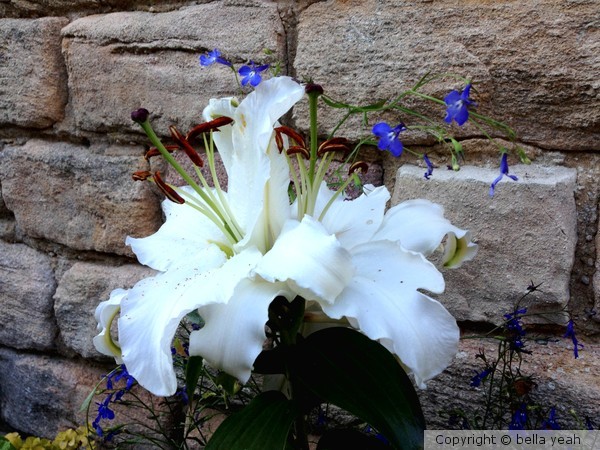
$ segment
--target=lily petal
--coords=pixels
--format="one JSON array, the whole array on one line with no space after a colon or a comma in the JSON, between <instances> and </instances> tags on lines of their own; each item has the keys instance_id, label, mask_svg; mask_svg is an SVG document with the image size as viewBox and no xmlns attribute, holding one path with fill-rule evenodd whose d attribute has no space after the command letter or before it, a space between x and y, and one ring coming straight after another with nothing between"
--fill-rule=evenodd
<instances>
[{"instance_id":1,"label":"lily petal","mask_svg":"<svg viewBox=\"0 0 600 450\"><path fill-rule=\"evenodd\" d=\"M228 303L239 280L247 277L262 255L255 249L249 249L227 260L216 246L208 250L212 253L210 265L215 266L216 259L221 258L220 267L212 268L183 266L141 281L132 288L122 302L119 323L119 338L122 350L122 358L134 378L144 387L156 395L172 395L177 388L177 384L172 362L171 345L176 330L182 318L194 309L214 303Z\"/></svg>"},{"instance_id":2,"label":"lily petal","mask_svg":"<svg viewBox=\"0 0 600 450\"><path fill-rule=\"evenodd\" d=\"M444 282L441 273L420 254L408 251L391 241L377 241L363 244L353 248L351 252L356 271L355 276L333 304L321 304L323 311L330 317L336 319L346 317L354 327L360 330L370 338L379 341L387 348L398 356L403 364L412 372L418 385L425 388L425 381L435 376L446 368L458 350L459 331L455 320L441 304L418 291L421 288L438 293L444 290Z\"/></svg>"},{"instance_id":3,"label":"lily petal","mask_svg":"<svg viewBox=\"0 0 600 450\"><path fill-rule=\"evenodd\" d=\"M221 369L245 383L250 377L254 361L262 349L266 339L265 326L268 319L268 308L272 300L281 294L292 300L294 296L284 283L268 283L259 279L254 281L247 279L241 281L237 286L231 298L227 304L212 304L200 308L199 313L205 321L205 327L191 333L189 350L191 355L201 355L210 365Z\"/></svg>"},{"instance_id":4,"label":"lily petal","mask_svg":"<svg viewBox=\"0 0 600 450\"><path fill-rule=\"evenodd\" d=\"M128 291L123 289L116 289L111 292L109 299L100 303L95 310L95 318L98 323L97 327L100 333L92 339L96 349L101 353L108 356L114 357L118 364L122 364L121 354L121 350L117 343L113 341L110 331L111 325L120 310L122 300L126 297Z\"/></svg>"},{"instance_id":5,"label":"lily petal","mask_svg":"<svg viewBox=\"0 0 600 450\"><path fill-rule=\"evenodd\" d=\"M279 154L272 140L274 126L277 120L305 95L303 87L289 77L275 77L260 84L236 108L230 100L211 102L204 112L204 117L213 118L217 115L233 114L234 124L222 128L220 133L214 133L213 137L228 173L228 191L230 207L236 214L236 219L244 231L246 237L239 245L240 250L251 243L266 251L267 243L260 245L253 232L261 216L266 217L265 210L278 210L265 205L266 195L272 205L278 206L282 203L283 193L287 194L287 188L282 192L280 186L284 177L289 181L289 171L284 156ZM270 178L273 178L274 189L265 188ZM277 227L281 227L285 219L280 218ZM276 162L280 158L284 162Z\"/></svg>"},{"instance_id":6,"label":"lily petal","mask_svg":"<svg viewBox=\"0 0 600 450\"><path fill-rule=\"evenodd\" d=\"M404 202L393 207L386 213L381 227L374 236L373 240L385 239L399 242L406 249L418 252L428 256L432 254L439 246L446 236L449 242L442 261L448 267L458 267L465 261L472 259L477 251L477 245L471 242L470 232L458 228L451 224L444 216L444 210L442 206L423 199L417 199Z\"/></svg>"},{"instance_id":7,"label":"lily petal","mask_svg":"<svg viewBox=\"0 0 600 450\"><path fill-rule=\"evenodd\" d=\"M203 118L208 122L220 117L229 117L235 120L235 112L240 103L235 97L226 97L228 98L211 99L203 112ZM219 150L219 155L228 174L231 167L234 153L232 136L233 125L221 126L218 132L213 133L213 140Z\"/></svg>"},{"instance_id":8,"label":"lily petal","mask_svg":"<svg viewBox=\"0 0 600 450\"><path fill-rule=\"evenodd\" d=\"M358 244L371 240L375 233L380 227L383 220L386 204L390 197L388 190L385 186L377 187L365 185L363 194L354 200L346 200L339 196L333 202L322 219L322 223L329 232L334 234L344 248L349 249ZM320 188L315 207L315 216L319 217L326 205L335 193L328 188L324 181Z\"/></svg>"},{"instance_id":9,"label":"lily petal","mask_svg":"<svg viewBox=\"0 0 600 450\"><path fill-rule=\"evenodd\" d=\"M131 246L139 262L159 271L166 271L174 265L187 265L194 268L199 264L205 264L207 255L205 251L215 243L227 244L227 240L215 224L188 204L177 204L168 200L164 200L161 205L166 218L165 222L156 233L144 238L126 237L126 244ZM202 201L192 188L185 185L182 189L191 194L201 205ZM193 247L194 251L190 251Z\"/></svg>"},{"instance_id":10,"label":"lily petal","mask_svg":"<svg viewBox=\"0 0 600 450\"><path fill-rule=\"evenodd\" d=\"M340 244L335 237L326 230L321 223L310 216L305 216L301 222L291 220L286 223L279 238L275 243L272 249L265 255L256 268L255 272L269 282L286 281L293 291L307 300L317 300L327 303L333 302L351 278L354 272L350 254Z\"/></svg>"}]
</instances>

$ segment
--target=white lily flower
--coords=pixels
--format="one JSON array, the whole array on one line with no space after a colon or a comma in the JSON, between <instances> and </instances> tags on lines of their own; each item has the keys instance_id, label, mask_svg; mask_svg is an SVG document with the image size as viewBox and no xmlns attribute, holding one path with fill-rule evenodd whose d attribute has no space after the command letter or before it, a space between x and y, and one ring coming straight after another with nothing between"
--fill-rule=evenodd
<instances>
[{"instance_id":1,"label":"white lily flower","mask_svg":"<svg viewBox=\"0 0 600 450\"><path fill-rule=\"evenodd\" d=\"M224 115L235 120L212 135L228 175L227 191L195 186L178 189L185 203L162 202L167 222L153 235L143 239L126 238L140 261L161 273L141 281L128 291L119 290L97 308L100 333L94 340L99 351L120 358L142 386L157 395L172 395L177 387L171 353L171 342L183 316L196 309L206 325L190 334L190 355L200 355L209 363L246 383L264 342L269 303L279 295L291 300L298 296L319 306L330 319L346 319L351 325L395 353L420 385L446 368L457 349L459 333L455 320L440 303L419 291L440 293L445 289L442 275L427 258L446 239L445 264L455 266L474 256L476 248L467 232L455 227L443 217L442 207L423 200L403 203L384 212L389 193L385 187L367 187L366 193L351 202L343 199L318 180L291 206L288 194L290 175L286 153L280 153L273 139L275 122L303 97L304 88L289 77L276 77L262 83L238 105L234 99L211 100L203 115L208 121ZM110 339L110 325L119 305L121 314L118 321L119 345Z\"/></svg>"}]
</instances>

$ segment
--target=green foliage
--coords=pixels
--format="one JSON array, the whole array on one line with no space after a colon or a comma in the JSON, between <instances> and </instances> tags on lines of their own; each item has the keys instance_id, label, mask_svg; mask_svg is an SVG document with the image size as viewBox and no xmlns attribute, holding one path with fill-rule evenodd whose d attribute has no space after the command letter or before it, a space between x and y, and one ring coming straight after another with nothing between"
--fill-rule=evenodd
<instances>
[{"instance_id":1,"label":"green foliage","mask_svg":"<svg viewBox=\"0 0 600 450\"><path fill-rule=\"evenodd\" d=\"M93 449L92 445L88 440L88 429L83 426L76 429L69 429L58 433L54 440L31 436L24 439L17 433L10 433L0 438L0 450L62 450Z\"/></svg>"},{"instance_id":2,"label":"green foliage","mask_svg":"<svg viewBox=\"0 0 600 450\"><path fill-rule=\"evenodd\" d=\"M285 397L281 392L269 391L259 395L248 404L244 409L225 420L217 430L207 445L206 450L218 450L222 449L235 450L281 450L285 448L289 429L297 414L293 402Z\"/></svg>"}]
</instances>

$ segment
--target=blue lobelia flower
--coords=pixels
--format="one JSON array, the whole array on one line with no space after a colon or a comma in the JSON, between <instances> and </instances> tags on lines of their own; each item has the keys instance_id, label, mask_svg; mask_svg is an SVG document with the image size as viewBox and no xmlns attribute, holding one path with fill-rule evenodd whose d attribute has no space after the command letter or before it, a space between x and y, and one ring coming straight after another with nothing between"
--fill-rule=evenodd
<instances>
[{"instance_id":1,"label":"blue lobelia flower","mask_svg":"<svg viewBox=\"0 0 600 450\"><path fill-rule=\"evenodd\" d=\"M575 332L574 328L574 324L572 320L569 320L568 324L567 325L567 330L564 336L562 337L568 337L572 339L573 345L573 349L574 357L578 359L578 350L584 348L583 344L578 343Z\"/></svg>"},{"instance_id":2,"label":"blue lobelia flower","mask_svg":"<svg viewBox=\"0 0 600 450\"><path fill-rule=\"evenodd\" d=\"M248 83L255 88L262 80L260 73L263 72L269 68L268 64L257 66L253 61L249 61L249 65L245 65L241 67L237 72L242 76L241 83L245 87Z\"/></svg>"},{"instance_id":3,"label":"blue lobelia flower","mask_svg":"<svg viewBox=\"0 0 600 450\"><path fill-rule=\"evenodd\" d=\"M468 106L474 103L469 98L470 88L471 90L471 84L467 84L462 92L454 91L450 92L444 99L447 106L446 113L445 122L450 123L454 120L461 127L468 119L469 115Z\"/></svg>"},{"instance_id":4,"label":"blue lobelia flower","mask_svg":"<svg viewBox=\"0 0 600 450\"><path fill-rule=\"evenodd\" d=\"M545 430L559 430L561 429L560 425L556 422L556 411L554 407L552 407L549 413L549 414L548 418L543 421L540 427L540 429Z\"/></svg>"},{"instance_id":5,"label":"blue lobelia flower","mask_svg":"<svg viewBox=\"0 0 600 450\"><path fill-rule=\"evenodd\" d=\"M509 173L509 169L507 159L507 153L502 153L500 165L500 174L491 184L489 194L491 198L494 194L496 186L504 176L507 176L516 182L518 179L518 177Z\"/></svg>"},{"instance_id":6,"label":"blue lobelia flower","mask_svg":"<svg viewBox=\"0 0 600 450\"><path fill-rule=\"evenodd\" d=\"M403 150L403 145L399 138L399 134L403 131L407 130L406 126L402 123L398 124L396 127L392 128L385 122L380 122L373 126L372 130L373 134L379 138L378 147L381 150L388 150L393 156L398 157L400 156Z\"/></svg>"},{"instance_id":7,"label":"blue lobelia flower","mask_svg":"<svg viewBox=\"0 0 600 450\"><path fill-rule=\"evenodd\" d=\"M492 369L488 367L489 368L487 368L480 372L476 373L476 375L472 377L471 381L470 386L474 387L478 387L480 386L482 381L484 381L487 376L492 372Z\"/></svg>"},{"instance_id":8,"label":"blue lobelia flower","mask_svg":"<svg viewBox=\"0 0 600 450\"><path fill-rule=\"evenodd\" d=\"M214 49L214 50L206 54L200 55L199 59L200 61L200 65L206 67L217 63L231 67L232 64L221 56L221 54L218 49Z\"/></svg>"},{"instance_id":9,"label":"blue lobelia flower","mask_svg":"<svg viewBox=\"0 0 600 450\"><path fill-rule=\"evenodd\" d=\"M426 154L424 154L423 157L423 159L427 167L427 171L425 172L424 177L429 180L432 175L434 169L433 165Z\"/></svg>"},{"instance_id":10,"label":"blue lobelia flower","mask_svg":"<svg viewBox=\"0 0 600 450\"><path fill-rule=\"evenodd\" d=\"M98 408L98 412L97 419L105 419L110 420L114 419L115 415L114 411L110 409L109 405L111 401L112 397L111 395L108 395L102 403L97 403Z\"/></svg>"},{"instance_id":11,"label":"blue lobelia flower","mask_svg":"<svg viewBox=\"0 0 600 450\"><path fill-rule=\"evenodd\" d=\"M514 413L512 417L511 422L509 425L509 430L524 430L527 425L527 407L525 403L521 403L518 409Z\"/></svg>"}]
</instances>

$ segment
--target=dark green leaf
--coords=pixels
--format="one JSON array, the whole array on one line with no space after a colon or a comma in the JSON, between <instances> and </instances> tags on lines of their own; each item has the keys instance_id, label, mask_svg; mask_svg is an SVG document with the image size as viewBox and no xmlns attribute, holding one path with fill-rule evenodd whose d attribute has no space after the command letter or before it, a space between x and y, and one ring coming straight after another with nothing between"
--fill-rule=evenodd
<instances>
[{"instance_id":1,"label":"dark green leaf","mask_svg":"<svg viewBox=\"0 0 600 450\"><path fill-rule=\"evenodd\" d=\"M285 448L290 427L296 416L296 411L291 401L278 391L267 391L254 398L243 410L228 417L218 428L206 447L206 450L281 450Z\"/></svg>"},{"instance_id":2,"label":"dark green leaf","mask_svg":"<svg viewBox=\"0 0 600 450\"><path fill-rule=\"evenodd\" d=\"M417 395L410 380L396 360L383 346L358 332L347 328L338 327L325 329L312 334L304 341L298 345L298 353L291 362L301 384L325 401L332 403L355 415L371 425L381 433L397 448L410 449L423 447L425 422Z\"/></svg>"},{"instance_id":3,"label":"dark green leaf","mask_svg":"<svg viewBox=\"0 0 600 450\"><path fill-rule=\"evenodd\" d=\"M285 351L284 347L276 347L272 349L262 351L254 362L253 372L260 374L286 374L285 357Z\"/></svg>"},{"instance_id":4,"label":"dark green leaf","mask_svg":"<svg viewBox=\"0 0 600 450\"><path fill-rule=\"evenodd\" d=\"M332 99L326 96L321 96L321 99L329 106L334 108L338 108L345 109L350 108L353 106L344 103L335 101Z\"/></svg>"},{"instance_id":5,"label":"dark green leaf","mask_svg":"<svg viewBox=\"0 0 600 450\"><path fill-rule=\"evenodd\" d=\"M200 377L203 372L203 361L202 357L198 356L190 356L188 360L186 365L185 372L186 392L189 399L192 399Z\"/></svg>"},{"instance_id":6,"label":"dark green leaf","mask_svg":"<svg viewBox=\"0 0 600 450\"><path fill-rule=\"evenodd\" d=\"M386 104L387 100L383 100L376 102L369 105L353 107L353 111L360 112L378 111L379 110Z\"/></svg>"}]
</instances>

